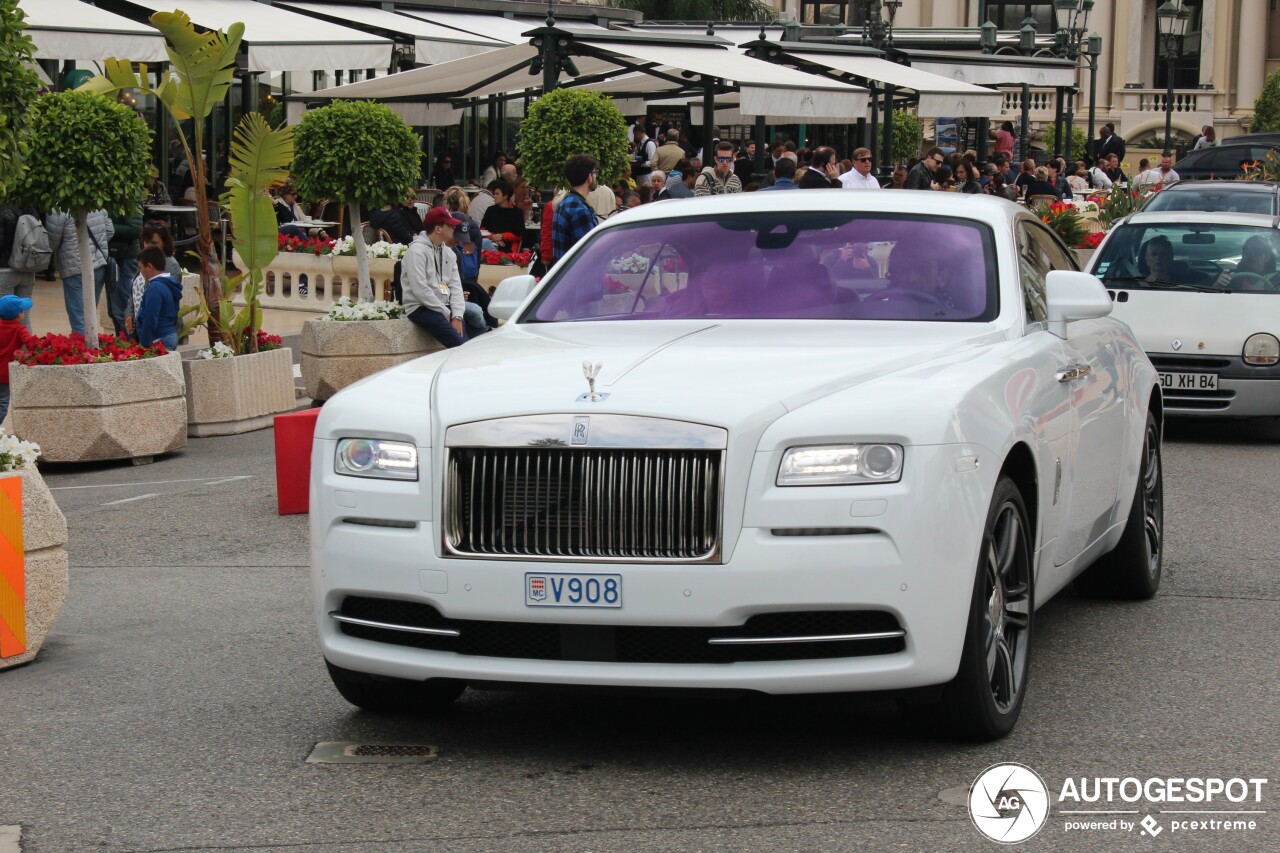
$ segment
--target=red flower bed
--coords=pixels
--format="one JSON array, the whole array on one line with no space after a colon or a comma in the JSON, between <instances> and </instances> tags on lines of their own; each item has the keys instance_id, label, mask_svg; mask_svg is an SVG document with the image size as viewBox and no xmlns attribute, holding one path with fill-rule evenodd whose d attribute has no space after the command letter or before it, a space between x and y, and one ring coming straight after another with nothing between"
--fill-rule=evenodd
<instances>
[{"instance_id":1,"label":"red flower bed","mask_svg":"<svg viewBox=\"0 0 1280 853\"><path fill-rule=\"evenodd\" d=\"M302 253L314 255L329 255L332 251L332 243L318 238L304 239L295 236L291 236L281 233L278 237L278 248L279 252L296 253Z\"/></svg>"},{"instance_id":2,"label":"red flower bed","mask_svg":"<svg viewBox=\"0 0 1280 853\"><path fill-rule=\"evenodd\" d=\"M481 263L488 265L505 265L526 266L531 262L532 251L527 251L504 253L495 249L481 250Z\"/></svg>"},{"instance_id":3,"label":"red flower bed","mask_svg":"<svg viewBox=\"0 0 1280 853\"><path fill-rule=\"evenodd\" d=\"M261 329L257 331L258 352L280 349L282 346L282 340L281 336L267 333ZM248 332L246 329L245 340L245 345L242 349L242 352L248 352Z\"/></svg>"},{"instance_id":4,"label":"red flower bed","mask_svg":"<svg viewBox=\"0 0 1280 853\"><path fill-rule=\"evenodd\" d=\"M1096 249L1106 236L1106 232L1095 232L1087 235L1077 247L1087 249Z\"/></svg>"},{"instance_id":5,"label":"red flower bed","mask_svg":"<svg viewBox=\"0 0 1280 853\"><path fill-rule=\"evenodd\" d=\"M32 344L16 352L15 359L18 363L31 366L48 365L73 365L125 361L162 356L169 352L159 341L146 348L125 337L99 336L99 347L95 349L87 346L83 336L49 334L36 339Z\"/></svg>"}]
</instances>

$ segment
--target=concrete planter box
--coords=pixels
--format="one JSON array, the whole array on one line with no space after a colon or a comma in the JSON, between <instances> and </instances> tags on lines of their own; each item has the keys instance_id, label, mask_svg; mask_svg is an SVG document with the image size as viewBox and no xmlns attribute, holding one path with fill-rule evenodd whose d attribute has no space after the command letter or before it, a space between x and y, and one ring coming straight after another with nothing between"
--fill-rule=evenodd
<instances>
[{"instance_id":1,"label":"concrete planter box","mask_svg":"<svg viewBox=\"0 0 1280 853\"><path fill-rule=\"evenodd\" d=\"M387 258L375 258L369 257L368 264L370 278L375 281L383 278L390 279L394 273L395 260ZM334 274L349 278L355 278L357 274L357 260L356 256L334 255L332 259L332 266Z\"/></svg>"},{"instance_id":2,"label":"concrete planter box","mask_svg":"<svg viewBox=\"0 0 1280 853\"><path fill-rule=\"evenodd\" d=\"M193 437L238 434L271 426L275 414L291 410L297 405L294 387L291 348L283 348L258 353L217 359L194 359L183 362L182 367L186 380L188 433Z\"/></svg>"},{"instance_id":3,"label":"concrete planter box","mask_svg":"<svg viewBox=\"0 0 1280 853\"><path fill-rule=\"evenodd\" d=\"M22 481L24 574L25 594L25 651L15 656L0 658L0 670L25 663L35 658L66 598L68 587L68 558L65 547L68 524L35 466L26 466L16 471L0 473L0 479L19 477Z\"/></svg>"},{"instance_id":4,"label":"concrete planter box","mask_svg":"<svg viewBox=\"0 0 1280 853\"><path fill-rule=\"evenodd\" d=\"M317 312L326 312L328 308L342 293L334 293L333 270L331 256L302 253L280 252L264 271L264 287L259 299L263 308ZM233 250L233 263L242 272L247 271L238 252ZM300 277L307 276L308 291L305 295L299 293ZM236 306L243 306L244 301L240 290L230 297ZM287 291L284 278L287 274L289 280Z\"/></svg>"},{"instance_id":5,"label":"concrete planter box","mask_svg":"<svg viewBox=\"0 0 1280 853\"><path fill-rule=\"evenodd\" d=\"M480 264L477 281L487 291L495 287L506 278L528 274L530 268L511 265Z\"/></svg>"},{"instance_id":6,"label":"concrete planter box","mask_svg":"<svg viewBox=\"0 0 1280 853\"><path fill-rule=\"evenodd\" d=\"M351 383L395 365L444 348L433 337L407 319L346 321L317 320L304 322L301 337L301 370L307 395L315 400L326 400Z\"/></svg>"},{"instance_id":7,"label":"concrete planter box","mask_svg":"<svg viewBox=\"0 0 1280 853\"><path fill-rule=\"evenodd\" d=\"M187 431L187 409L180 354L173 353L157 358L99 364L34 366L10 365L10 383L12 399L11 422L14 433L41 446L44 462L67 462L152 457L185 446Z\"/></svg>"}]
</instances>

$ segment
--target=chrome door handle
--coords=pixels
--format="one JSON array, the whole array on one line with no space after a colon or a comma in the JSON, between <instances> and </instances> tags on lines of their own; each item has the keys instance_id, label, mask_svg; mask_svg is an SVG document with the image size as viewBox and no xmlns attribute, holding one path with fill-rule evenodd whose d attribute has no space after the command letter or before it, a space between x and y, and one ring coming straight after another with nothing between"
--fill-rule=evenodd
<instances>
[{"instance_id":1,"label":"chrome door handle","mask_svg":"<svg viewBox=\"0 0 1280 853\"><path fill-rule=\"evenodd\" d=\"M1092 369L1089 364L1076 364L1060 371L1056 375L1057 381L1061 383L1070 382L1087 376L1091 374Z\"/></svg>"}]
</instances>

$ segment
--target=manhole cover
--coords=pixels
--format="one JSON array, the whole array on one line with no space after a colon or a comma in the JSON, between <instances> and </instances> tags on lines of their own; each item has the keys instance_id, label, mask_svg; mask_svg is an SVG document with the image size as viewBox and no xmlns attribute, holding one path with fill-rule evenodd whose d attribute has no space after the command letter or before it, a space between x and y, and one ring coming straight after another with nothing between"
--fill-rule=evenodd
<instances>
[{"instance_id":1,"label":"manhole cover","mask_svg":"<svg viewBox=\"0 0 1280 853\"><path fill-rule=\"evenodd\" d=\"M438 753L437 747L424 744L377 744L350 742L318 742L306 760L308 763L367 764L419 764L434 760Z\"/></svg>"}]
</instances>

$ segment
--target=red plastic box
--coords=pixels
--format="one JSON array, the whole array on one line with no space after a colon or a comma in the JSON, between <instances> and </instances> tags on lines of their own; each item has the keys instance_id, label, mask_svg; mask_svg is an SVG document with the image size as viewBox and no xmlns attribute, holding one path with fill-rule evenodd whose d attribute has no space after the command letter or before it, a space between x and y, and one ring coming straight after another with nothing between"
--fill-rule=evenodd
<instances>
[{"instance_id":1,"label":"red plastic box","mask_svg":"<svg viewBox=\"0 0 1280 853\"><path fill-rule=\"evenodd\" d=\"M309 488L311 455L316 421L321 410L318 407L279 415L274 418L275 450L278 514L306 514L309 510Z\"/></svg>"}]
</instances>

